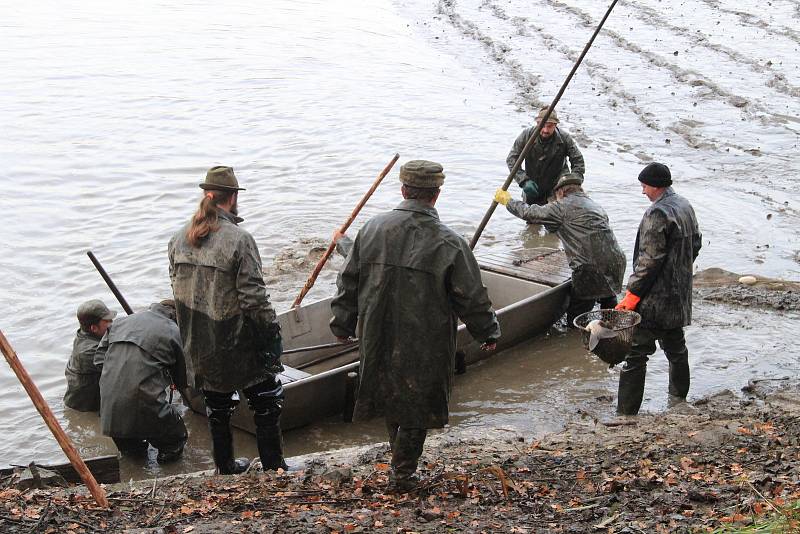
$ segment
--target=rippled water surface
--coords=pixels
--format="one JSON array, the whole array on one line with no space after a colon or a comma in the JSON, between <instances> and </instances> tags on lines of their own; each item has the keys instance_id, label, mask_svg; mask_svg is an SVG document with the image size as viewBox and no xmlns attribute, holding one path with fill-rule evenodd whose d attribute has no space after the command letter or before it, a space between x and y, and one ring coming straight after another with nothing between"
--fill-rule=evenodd
<instances>
[{"instance_id":1,"label":"rippled water surface","mask_svg":"<svg viewBox=\"0 0 800 534\"><path fill-rule=\"evenodd\" d=\"M113 442L99 435L96 417L63 410L64 368L76 327L74 312L81 301L98 297L119 308L84 254L89 248L97 254L136 310L168 295L166 240L195 210L205 168L219 164L232 165L246 191L240 195L240 211L261 249L273 301L286 310L313 266L305 257L329 238L392 155L441 161L448 177L438 206L443 221L469 236L507 174L504 158L512 142L540 105L550 102L607 6L592 0L494 1L417 0L252 2L7 2L0 0L0 96L3 226L0 230L0 325L40 389L85 455L113 453ZM587 161L586 190L608 210L616 235L630 257L638 221L647 205L635 177L651 158L671 165L677 189L695 204L705 240L697 266L800 279L799 196L796 191L800 96L800 8L795 0L644 1L620 1L558 107L562 127L575 136ZM475 367L457 380L451 423L464 426L502 426L534 434L554 429L580 404L615 392L616 374L584 353L576 336L537 339ZM695 323L687 332L694 374L692 397L725 387L738 388L750 377L797 373L796 315L697 303ZM59 459L61 452L7 366L0 374L0 464ZM290 455L384 439L380 423L345 425L329 421L286 434ZM476 250L533 246L548 240L498 209ZM203 419L189 415L190 443L185 458L166 472L209 467L210 457ZM399 202L396 168L366 207L356 225ZM663 409L666 365L657 353L651 366L644 409ZM336 270L325 270L308 300L332 294ZM138 478L161 470L125 462L123 476ZM237 436L238 453L254 455L254 445L246 435Z\"/></svg>"}]
</instances>

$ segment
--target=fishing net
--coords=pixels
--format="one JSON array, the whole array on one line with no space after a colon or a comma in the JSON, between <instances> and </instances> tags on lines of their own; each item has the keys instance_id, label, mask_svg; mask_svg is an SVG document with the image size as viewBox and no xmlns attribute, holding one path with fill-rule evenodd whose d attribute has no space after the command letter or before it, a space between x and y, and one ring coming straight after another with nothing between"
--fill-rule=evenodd
<instances>
[{"instance_id":1,"label":"fishing net","mask_svg":"<svg viewBox=\"0 0 800 534\"><path fill-rule=\"evenodd\" d=\"M608 309L591 310L578 316L573 321L574 326L580 330L583 344L588 351L590 336L590 332L586 327L592 320L601 320L617 334L613 338L601 339L591 352L598 356L601 360L612 366L621 363L629 353L632 345L634 327L639 324L641 318L638 313L631 311Z\"/></svg>"}]
</instances>

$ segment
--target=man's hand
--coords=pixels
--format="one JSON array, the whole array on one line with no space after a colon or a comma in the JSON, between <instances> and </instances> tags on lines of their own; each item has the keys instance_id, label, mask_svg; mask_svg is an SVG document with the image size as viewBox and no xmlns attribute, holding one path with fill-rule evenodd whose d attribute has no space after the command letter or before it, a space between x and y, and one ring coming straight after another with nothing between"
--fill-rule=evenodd
<instances>
[{"instance_id":1,"label":"man's hand","mask_svg":"<svg viewBox=\"0 0 800 534\"><path fill-rule=\"evenodd\" d=\"M539 195L539 190L535 180L529 179L519 185L522 188L526 198L526 201L529 203L533 202Z\"/></svg>"},{"instance_id":2,"label":"man's hand","mask_svg":"<svg viewBox=\"0 0 800 534\"><path fill-rule=\"evenodd\" d=\"M496 349L497 345L497 341L493 339L489 339L480 346L481 350L488 352L494 351Z\"/></svg>"},{"instance_id":3,"label":"man's hand","mask_svg":"<svg viewBox=\"0 0 800 534\"><path fill-rule=\"evenodd\" d=\"M337 341L340 343L344 344L348 344L353 342L353 338L349 336L343 336L345 337L340 336L336 336Z\"/></svg>"},{"instance_id":4,"label":"man's hand","mask_svg":"<svg viewBox=\"0 0 800 534\"><path fill-rule=\"evenodd\" d=\"M333 233L332 240L334 244L338 242L338 240L342 238L345 234L343 233L338 229L335 229Z\"/></svg>"},{"instance_id":5,"label":"man's hand","mask_svg":"<svg viewBox=\"0 0 800 534\"><path fill-rule=\"evenodd\" d=\"M498 188L495 194L494 199L497 203L505 206L511 199L511 194L501 188Z\"/></svg>"},{"instance_id":6,"label":"man's hand","mask_svg":"<svg viewBox=\"0 0 800 534\"><path fill-rule=\"evenodd\" d=\"M634 311L641 299L637 296L629 291L627 291L623 299L615 308L617 310Z\"/></svg>"}]
</instances>

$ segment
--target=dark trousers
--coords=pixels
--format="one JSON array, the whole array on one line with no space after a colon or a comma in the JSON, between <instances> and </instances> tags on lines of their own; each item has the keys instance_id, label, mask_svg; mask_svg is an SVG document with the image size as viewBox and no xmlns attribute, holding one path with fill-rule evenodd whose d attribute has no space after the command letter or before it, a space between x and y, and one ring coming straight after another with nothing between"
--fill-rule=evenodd
<instances>
[{"instance_id":1,"label":"dark trousers","mask_svg":"<svg viewBox=\"0 0 800 534\"><path fill-rule=\"evenodd\" d=\"M617 413L624 415L637 415L642 402L648 358L656 351L656 341L664 352L669 364L669 382L668 393L676 397L685 398L690 386L690 373L688 361L688 350L686 346L683 328L667 329L650 329L637 327L633 335L633 343L631 352L627 357L621 370L619 384Z\"/></svg>"},{"instance_id":2,"label":"dark trousers","mask_svg":"<svg viewBox=\"0 0 800 534\"><path fill-rule=\"evenodd\" d=\"M401 427L397 423L387 420L386 425L389 436L389 443L392 454L391 466L392 468L391 477L394 481L408 479L416 472L419 459L422 453L425 439L427 434L427 429Z\"/></svg>"},{"instance_id":3,"label":"dark trousers","mask_svg":"<svg viewBox=\"0 0 800 534\"><path fill-rule=\"evenodd\" d=\"M599 303L601 309L613 309L618 303L616 296L605 297L598 299L581 299L577 298L573 295L571 295L567 311L567 320L569 328L573 326L573 322L576 317L593 309L596 302Z\"/></svg>"}]
</instances>

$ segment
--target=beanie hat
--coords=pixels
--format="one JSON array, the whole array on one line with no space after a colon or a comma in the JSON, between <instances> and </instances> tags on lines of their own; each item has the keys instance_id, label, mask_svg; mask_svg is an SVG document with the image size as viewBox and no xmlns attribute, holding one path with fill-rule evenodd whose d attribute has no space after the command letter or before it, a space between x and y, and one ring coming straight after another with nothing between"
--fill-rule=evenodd
<instances>
[{"instance_id":1,"label":"beanie hat","mask_svg":"<svg viewBox=\"0 0 800 534\"><path fill-rule=\"evenodd\" d=\"M654 187L665 188L671 186L672 184L671 174L669 168L664 164L653 162L644 167L638 177L639 181L647 185Z\"/></svg>"}]
</instances>

